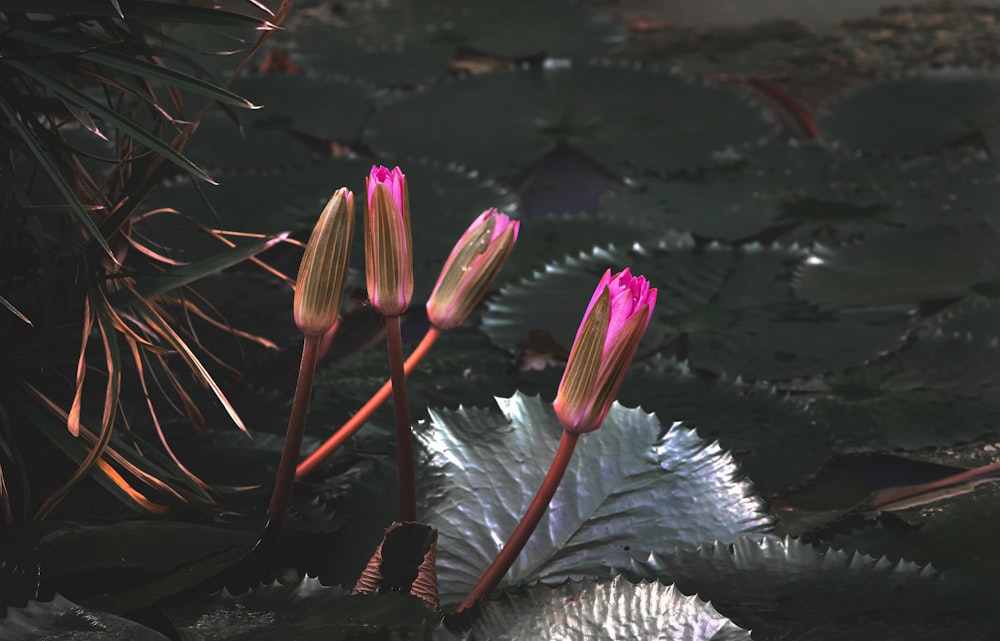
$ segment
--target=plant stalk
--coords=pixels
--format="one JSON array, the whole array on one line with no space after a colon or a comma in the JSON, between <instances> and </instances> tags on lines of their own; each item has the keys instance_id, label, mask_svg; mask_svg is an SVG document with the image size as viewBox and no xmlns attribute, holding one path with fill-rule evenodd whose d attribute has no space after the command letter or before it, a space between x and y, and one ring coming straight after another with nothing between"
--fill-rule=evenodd
<instances>
[{"instance_id":1,"label":"plant stalk","mask_svg":"<svg viewBox=\"0 0 1000 641\"><path fill-rule=\"evenodd\" d=\"M548 507L564 475L570 461L579 437L579 433L572 433L564 430L559 446L549 470L536 495L516 528L496 558L473 589L455 611L459 612L470 607L493 591L513 564L537 526Z\"/></svg>"},{"instance_id":2,"label":"plant stalk","mask_svg":"<svg viewBox=\"0 0 1000 641\"><path fill-rule=\"evenodd\" d=\"M295 475L296 480L301 481L330 456L354 434L390 396L392 392L392 381L385 382L377 392L367 401L363 407L346 422L316 450L298 465ZM411 373L430 349L442 332L432 325L421 341L406 360L404 364L404 376Z\"/></svg>"},{"instance_id":3,"label":"plant stalk","mask_svg":"<svg viewBox=\"0 0 1000 641\"><path fill-rule=\"evenodd\" d=\"M300 452L312 389L319 347L322 335L306 335L304 340L298 378L279 467L268 510L268 528L275 537L283 527L293 487L295 471Z\"/></svg>"},{"instance_id":4,"label":"plant stalk","mask_svg":"<svg viewBox=\"0 0 1000 641\"><path fill-rule=\"evenodd\" d=\"M399 522L416 522L415 464L412 435L406 386L406 375L402 349L400 316L386 316L386 332L390 371L390 377L395 417L397 444L398 481L399 495Z\"/></svg>"},{"instance_id":5,"label":"plant stalk","mask_svg":"<svg viewBox=\"0 0 1000 641\"><path fill-rule=\"evenodd\" d=\"M998 462L971 469L930 482L880 496L875 498L860 509L864 511L871 511L902 500L965 483L981 480L1000 474L1000 462Z\"/></svg>"}]
</instances>

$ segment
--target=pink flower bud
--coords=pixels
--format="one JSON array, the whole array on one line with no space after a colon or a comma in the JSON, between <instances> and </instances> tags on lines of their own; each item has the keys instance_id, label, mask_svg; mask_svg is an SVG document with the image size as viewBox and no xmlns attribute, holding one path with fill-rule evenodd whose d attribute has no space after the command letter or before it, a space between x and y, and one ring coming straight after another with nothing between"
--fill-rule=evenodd
<instances>
[{"instance_id":1,"label":"pink flower bud","mask_svg":"<svg viewBox=\"0 0 1000 641\"><path fill-rule=\"evenodd\" d=\"M650 289L648 281L643 276L633 277L628 268L612 277L609 269L603 276L589 304L577 333L554 404L557 415L565 430L576 433L590 432L599 428L613 402L648 324L655 306L657 289Z\"/></svg>"},{"instance_id":2,"label":"pink flower bud","mask_svg":"<svg viewBox=\"0 0 1000 641\"><path fill-rule=\"evenodd\" d=\"M519 229L519 222L492 208L483 212L470 226L456 244L446 262L427 304L428 317L436 327L445 330L460 326L479 302L496 278L513 248Z\"/></svg>"},{"instance_id":3,"label":"pink flower bud","mask_svg":"<svg viewBox=\"0 0 1000 641\"><path fill-rule=\"evenodd\" d=\"M346 277L355 217L354 196L348 188L341 188L336 191L324 209L308 241L298 273L293 302L294 319L300 330L309 335L322 335L336 324L340 311L344 284Z\"/></svg>"},{"instance_id":4,"label":"pink flower bud","mask_svg":"<svg viewBox=\"0 0 1000 641\"><path fill-rule=\"evenodd\" d=\"M366 180L367 204L364 223L367 291L373 305L378 311L387 316L398 316L406 310L413 292L413 261L407 184L404 175L397 166L391 171L382 166L373 166L370 175Z\"/></svg>"}]
</instances>

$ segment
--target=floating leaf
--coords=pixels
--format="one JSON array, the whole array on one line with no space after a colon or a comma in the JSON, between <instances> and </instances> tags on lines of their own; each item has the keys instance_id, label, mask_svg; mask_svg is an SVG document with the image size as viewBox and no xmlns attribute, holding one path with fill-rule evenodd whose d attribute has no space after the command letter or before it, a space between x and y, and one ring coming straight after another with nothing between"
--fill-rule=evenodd
<instances>
[{"instance_id":1,"label":"floating leaf","mask_svg":"<svg viewBox=\"0 0 1000 641\"><path fill-rule=\"evenodd\" d=\"M831 543L835 548L875 555L884 555L891 559L907 558L943 569L953 568L949 573L976 577L990 584L1000 568L1000 561L995 552L995 539L992 535L1000 523L1000 486L994 481L988 481L971 490L944 497L919 505L892 510L881 523L839 535Z\"/></svg>"},{"instance_id":2,"label":"floating leaf","mask_svg":"<svg viewBox=\"0 0 1000 641\"><path fill-rule=\"evenodd\" d=\"M659 582L635 584L617 578L609 582L584 581L578 584L570 582L554 587L539 585L483 603L477 610L477 617L470 631L459 638L468 640L533 641L542 638L563 641L587 639L613 639L617 641L644 641L648 639L668 639L672 641L750 641L750 634L717 613L709 603L684 595L673 586L666 586Z\"/></svg>"},{"instance_id":3,"label":"floating leaf","mask_svg":"<svg viewBox=\"0 0 1000 641\"><path fill-rule=\"evenodd\" d=\"M630 578L671 580L683 593L697 593L702 599L710 599L715 608L737 625L754 629L754 640L796 639L815 628L841 621L855 621L872 617L882 621L938 620L955 616L961 621L979 608L970 598L974 593L968 582L907 562L896 562L832 550L818 549L794 539L740 537L732 545L712 544L696 548L682 548L672 553L651 555L642 561L635 561L626 573ZM834 640L842 637L805 637ZM883 637L884 641L897 637Z\"/></svg>"},{"instance_id":4,"label":"floating leaf","mask_svg":"<svg viewBox=\"0 0 1000 641\"><path fill-rule=\"evenodd\" d=\"M837 370L897 347L909 321L906 312L862 312L843 314L821 311L794 298L786 282L803 254L799 249L763 248L757 245L731 249L715 245L701 250L679 241L634 247L630 250L601 250L547 266L545 272L518 285L507 286L488 304L482 330L497 344L512 351L533 330L546 330L563 346L571 345L585 307L602 272L609 267L617 271L627 266L646 277L660 292L657 306L639 352L655 351L673 353L689 360L693 367L756 379L777 379Z\"/></svg>"},{"instance_id":5,"label":"floating leaf","mask_svg":"<svg viewBox=\"0 0 1000 641\"><path fill-rule=\"evenodd\" d=\"M998 433L1000 429L1000 398L995 391L1000 382L1000 348L977 341L926 335L900 351L859 368L824 379L819 388L821 395L811 401L810 407L820 426L827 430L840 451L876 451L911 450L959 443Z\"/></svg>"},{"instance_id":6,"label":"floating leaf","mask_svg":"<svg viewBox=\"0 0 1000 641\"><path fill-rule=\"evenodd\" d=\"M272 583L236 596L226 592L188 605L169 608L168 615L176 627L182 641L259 641L289 639L300 641L334 641L351 638L360 633L373 633L389 629L412 628L431 624L435 617L421 599L407 594L393 593L353 596L339 587L324 587L317 579L305 578L298 582L287 585Z\"/></svg>"},{"instance_id":7,"label":"floating leaf","mask_svg":"<svg viewBox=\"0 0 1000 641\"><path fill-rule=\"evenodd\" d=\"M542 521L501 585L512 586L537 581L556 582L568 577L607 576L609 568L627 561L629 549L669 549L679 544L718 540L730 541L742 533L766 527L769 522L749 484L741 480L731 458L718 447L701 440L694 431L676 424L666 433L653 415L615 404L600 430L582 437L564 479ZM515 394L511 399L497 399L501 411L474 409L432 411L430 423L416 433L440 486L428 496L420 512L421 520L439 529L438 577L442 606L455 605L475 585L521 517L539 487L554 454L561 431L553 410L538 398Z\"/></svg>"},{"instance_id":8,"label":"floating leaf","mask_svg":"<svg viewBox=\"0 0 1000 641\"><path fill-rule=\"evenodd\" d=\"M990 71L963 69L943 69L916 72L884 83L863 88L831 103L819 122L825 137L838 141L851 148L869 151L904 154L916 154L960 143L968 143L971 136L1000 125L1000 75Z\"/></svg>"},{"instance_id":9,"label":"floating leaf","mask_svg":"<svg viewBox=\"0 0 1000 641\"><path fill-rule=\"evenodd\" d=\"M654 411L663 419L673 417L696 429L701 438L719 441L720 446L731 452L741 468L762 492L770 494L785 490L816 472L831 453L829 435L816 426L813 418L802 405L774 392L723 377L712 377L693 372L686 364L663 358L656 358L646 363L633 365L620 391L619 400L626 405L641 405L646 411Z\"/></svg>"},{"instance_id":10,"label":"floating leaf","mask_svg":"<svg viewBox=\"0 0 1000 641\"><path fill-rule=\"evenodd\" d=\"M670 171L706 164L715 150L765 137L769 127L759 112L733 91L697 84L666 73L622 67L585 66L554 71L538 70L490 73L445 84L389 103L376 112L369 124L365 141L378 150L397 157L426 156L473 166L491 175L511 174L560 143L569 143L615 171L633 175L647 170ZM441 131L451 132L446 138L437 134Z\"/></svg>"},{"instance_id":11,"label":"floating leaf","mask_svg":"<svg viewBox=\"0 0 1000 641\"><path fill-rule=\"evenodd\" d=\"M850 246L835 248L817 246L796 275L794 285L799 295L816 304L835 308L882 305L910 305L923 301L981 295L995 298L1000 292L1000 227L993 223L984 221L927 228L888 234Z\"/></svg>"},{"instance_id":12,"label":"floating leaf","mask_svg":"<svg viewBox=\"0 0 1000 641\"><path fill-rule=\"evenodd\" d=\"M0 636L6 641L81 641L90 639L104 641L167 641L167 637L138 623L107 613L84 609L57 594L52 602L30 602L25 608L9 608L7 617L0 620Z\"/></svg>"}]
</instances>

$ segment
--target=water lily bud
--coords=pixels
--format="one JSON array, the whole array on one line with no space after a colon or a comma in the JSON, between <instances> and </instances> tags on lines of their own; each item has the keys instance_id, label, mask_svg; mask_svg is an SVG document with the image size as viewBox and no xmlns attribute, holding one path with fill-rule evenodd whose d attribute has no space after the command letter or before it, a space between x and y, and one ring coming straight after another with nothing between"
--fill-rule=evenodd
<instances>
[{"instance_id":1,"label":"water lily bud","mask_svg":"<svg viewBox=\"0 0 1000 641\"><path fill-rule=\"evenodd\" d=\"M325 207L308 241L298 273L293 304L295 322L301 331L309 335L322 335L335 325L339 315L347 269L355 216L354 198L350 189L342 188L336 191Z\"/></svg>"},{"instance_id":2,"label":"water lily bud","mask_svg":"<svg viewBox=\"0 0 1000 641\"><path fill-rule=\"evenodd\" d=\"M512 249L517 238L520 223L493 208L483 212L470 226L456 244L446 262L427 304L428 317L433 325L443 330L451 329L462 324L495 280Z\"/></svg>"},{"instance_id":3,"label":"water lily bud","mask_svg":"<svg viewBox=\"0 0 1000 641\"><path fill-rule=\"evenodd\" d=\"M605 272L590 302L576 336L554 404L558 418L566 431L576 433L590 432L599 428L613 402L648 324L656 303L657 289L650 289L648 281L643 277L633 277L627 269L613 276L609 270Z\"/></svg>"},{"instance_id":4,"label":"water lily bud","mask_svg":"<svg viewBox=\"0 0 1000 641\"><path fill-rule=\"evenodd\" d=\"M407 184L404 175L397 166L391 171L382 166L373 166L370 175L366 180L367 194L367 207L364 222L366 264L366 281L369 298L376 309L385 316L398 316L406 310L413 292L413 261Z\"/></svg>"}]
</instances>

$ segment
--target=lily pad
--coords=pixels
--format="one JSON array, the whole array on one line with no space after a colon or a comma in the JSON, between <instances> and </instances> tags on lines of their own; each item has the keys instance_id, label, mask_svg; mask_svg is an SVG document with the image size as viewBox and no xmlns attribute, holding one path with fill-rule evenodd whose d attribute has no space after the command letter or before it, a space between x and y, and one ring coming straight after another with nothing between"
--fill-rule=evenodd
<instances>
[{"instance_id":1,"label":"lily pad","mask_svg":"<svg viewBox=\"0 0 1000 641\"><path fill-rule=\"evenodd\" d=\"M511 175L558 144L573 145L616 172L633 175L648 170L667 172L706 164L715 150L766 137L770 127L759 111L736 92L695 83L667 73L626 67L584 66L569 69L495 72L448 83L397 100L380 108L371 120L364 140L378 151L394 157L427 156L480 168L489 175ZM440 131L451 132L444 138Z\"/></svg>"},{"instance_id":2,"label":"lily pad","mask_svg":"<svg viewBox=\"0 0 1000 641\"><path fill-rule=\"evenodd\" d=\"M885 305L911 305L923 301L981 296L995 298L1000 292L1000 226L991 222L982 221L960 224L934 226L918 230L897 232L852 245L836 248L817 246L798 271L794 281L795 290L804 298L818 305L836 308Z\"/></svg>"},{"instance_id":3,"label":"lily pad","mask_svg":"<svg viewBox=\"0 0 1000 641\"><path fill-rule=\"evenodd\" d=\"M903 557L922 563L931 563L935 568L948 569L949 573L978 578L991 587L990 594L997 594L991 580L1000 568L1000 561L995 553L995 538L991 536L1000 522L1000 487L995 480L986 482L972 489L915 506L892 510L889 517L878 524L836 536L831 543L836 548L868 554L884 555L891 559Z\"/></svg>"},{"instance_id":4,"label":"lily pad","mask_svg":"<svg viewBox=\"0 0 1000 641\"><path fill-rule=\"evenodd\" d=\"M964 69L942 69L916 72L906 76L860 89L831 103L821 117L820 125L825 137L855 149L896 154L917 154L960 143L968 143L971 136L1000 125L1000 75L991 71Z\"/></svg>"},{"instance_id":5,"label":"lily pad","mask_svg":"<svg viewBox=\"0 0 1000 641\"><path fill-rule=\"evenodd\" d=\"M534 641L541 638L563 641L597 638L619 641L643 641L649 639L669 639L673 641L750 641L749 631L741 629L716 612L709 603L684 595L673 586L667 586L657 582L634 584L617 577L611 581L599 582L586 580L580 583L569 582L553 587L539 585L506 595L480 606L472 630L454 639L510 641Z\"/></svg>"},{"instance_id":6,"label":"lily pad","mask_svg":"<svg viewBox=\"0 0 1000 641\"><path fill-rule=\"evenodd\" d=\"M822 382L823 394L811 402L810 407L820 426L827 430L840 451L877 451L910 450L955 444L997 434L1000 429L1000 398L996 391L1000 374L1000 347L978 341L938 336L925 336L903 349L857 369L829 377Z\"/></svg>"},{"instance_id":7,"label":"lily pad","mask_svg":"<svg viewBox=\"0 0 1000 641\"><path fill-rule=\"evenodd\" d=\"M979 607L970 598L975 592L968 582L913 563L817 548L794 539L741 537L730 545L710 544L696 548L685 548L635 561L625 574L633 579L672 581L680 591L709 599L717 610L737 625L754 629L754 638L763 640L796 639L815 628L845 621L855 621L873 616L882 621L906 621L967 616Z\"/></svg>"},{"instance_id":8,"label":"lily pad","mask_svg":"<svg viewBox=\"0 0 1000 641\"><path fill-rule=\"evenodd\" d=\"M570 347L587 302L604 269L619 270L629 265L633 273L645 275L659 291L659 301L639 351L672 354L688 359L693 367L753 379L780 379L841 369L897 347L908 325L906 312L860 312L845 314L821 311L794 298L786 283L804 253L798 249L751 245L735 249L713 245L700 250L680 241L652 246L637 245L628 251L611 248L552 264L534 278L502 289L499 295L487 304L488 310L483 319L483 331L497 344L512 351L533 330L547 330L562 346Z\"/></svg>"},{"instance_id":9,"label":"lily pad","mask_svg":"<svg viewBox=\"0 0 1000 641\"><path fill-rule=\"evenodd\" d=\"M692 371L687 364L664 358L655 358L632 367L618 397L625 405L641 405L646 411L654 411L663 419L673 417L698 431L699 436L707 440L718 440L720 446L729 451L757 488L766 495L786 490L816 472L831 453L829 435L815 425L813 416L801 405L776 392L724 377L709 376Z\"/></svg>"},{"instance_id":10,"label":"lily pad","mask_svg":"<svg viewBox=\"0 0 1000 641\"><path fill-rule=\"evenodd\" d=\"M729 541L746 532L766 528L770 521L748 483L741 480L731 457L716 446L699 439L694 431L676 424L663 436L664 426L651 414L614 405L601 429L583 437L544 519L500 585L510 587L538 581L557 582L569 577L608 576L610 567L627 562L629 549L670 549L678 544L712 540ZM497 399L500 410L465 409L433 411L430 423L416 432L427 454L429 466L441 484L424 502L419 519L439 529L438 578L442 606L458 603L474 586L518 522L544 478L562 432L553 410L539 399L516 394L511 399Z\"/></svg>"}]
</instances>

